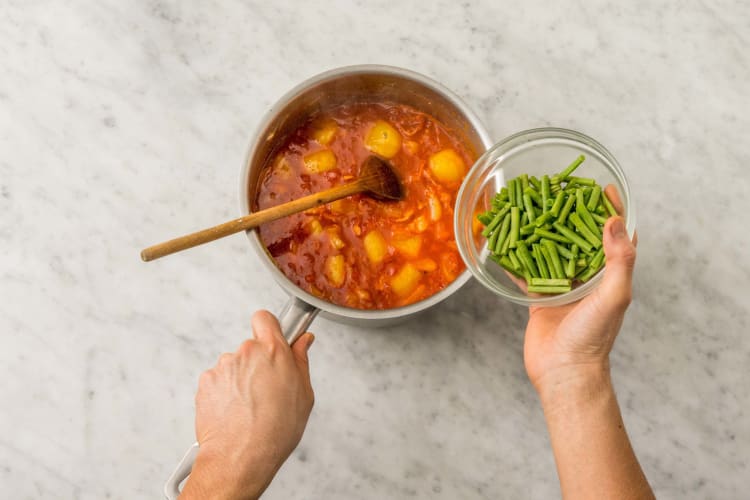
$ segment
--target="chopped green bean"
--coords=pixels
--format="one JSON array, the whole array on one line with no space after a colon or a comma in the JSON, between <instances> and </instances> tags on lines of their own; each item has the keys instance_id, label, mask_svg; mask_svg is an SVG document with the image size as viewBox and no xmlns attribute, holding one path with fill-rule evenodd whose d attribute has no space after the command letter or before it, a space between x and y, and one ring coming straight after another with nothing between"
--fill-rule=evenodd
<instances>
[{"instance_id":1,"label":"chopped green bean","mask_svg":"<svg viewBox=\"0 0 750 500\"><path fill-rule=\"evenodd\" d=\"M618 215L618 214L610 200L606 192L602 192L602 200L606 209L610 216L614 216Z\"/></svg>"},{"instance_id":2,"label":"chopped green bean","mask_svg":"<svg viewBox=\"0 0 750 500\"><path fill-rule=\"evenodd\" d=\"M574 257L574 256L571 250L569 249L564 245L560 243L555 243L558 253L563 257L567 259L570 259Z\"/></svg>"},{"instance_id":3,"label":"chopped green bean","mask_svg":"<svg viewBox=\"0 0 750 500\"><path fill-rule=\"evenodd\" d=\"M545 174L542 178L542 188L541 190L542 208L543 213L548 211L547 200L550 199L550 191L549 176Z\"/></svg>"},{"instance_id":4,"label":"chopped green bean","mask_svg":"<svg viewBox=\"0 0 750 500\"><path fill-rule=\"evenodd\" d=\"M575 213L570 215L570 220L575 226L577 230L594 248L598 248L601 246L601 242L599 238L593 233L590 230L586 225L580 218L577 213ZM583 248L583 245L578 244Z\"/></svg>"},{"instance_id":5,"label":"chopped green bean","mask_svg":"<svg viewBox=\"0 0 750 500\"><path fill-rule=\"evenodd\" d=\"M548 270L550 278L560 278L563 277L558 275L552 259L546 246L540 243L539 250L544 260Z\"/></svg>"},{"instance_id":6,"label":"chopped green bean","mask_svg":"<svg viewBox=\"0 0 750 500\"><path fill-rule=\"evenodd\" d=\"M564 235L552 232L546 229L540 228L536 228L533 234L537 234L541 237L553 240L559 242L567 244L571 244L572 241Z\"/></svg>"},{"instance_id":7,"label":"chopped green bean","mask_svg":"<svg viewBox=\"0 0 750 500\"><path fill-rule=\"evenodd\" d=\"M533 234L535 229L536 229L536 224L532 222L522 226L519 231L521 236L525 236L528 235Z\"/></svg>"},{"instance_id":8,"label":"chopped green bean","mask_svg":"<svg viewBox=\"0 0 750 500\"><path fill-rule=\"evenodd\" d=\"M519 270L515 269L511 261L508 256L503 256L495 261L500 265L515 276L520 278L523 277Z\"/></svg>"},{"instance_id":9,"label":"chopped green bean","mask_svg":"<svg viewBox=\"0 0 750 500\"><path fill-rule=\"evenodd\" d=\"M593 188L590 196L587 202L586 208L591 212L595 210L599 203L600 198L602 191L601 187L597 183Z\"/></svg>"},{"instance_id":10,"label":"chopped green bean","mask_svg":"<svg viewBox=\"0 0 750 500\"><path fill-rule=\"evenodd\" d=\"M516 248L516 244L520 237L520 208L516 206L511 208L511 225L509 238L510 240L510 248Z\"/></svg>"},{"instance_id":11,"label":"chopped green bean","mask_svg":"<svg viewBox=\"0 0 750 500\"><path fill-rule=\"evenodd\" d=\"M576 273L576 259L577 258L573 257L567 261L565 268L565 274L567 278L574 278L574 277Z\"/></svg>"},{"instance_id":12,"label":"chopped green bean","mask_svg":"<svg viewBox=\"0 0 750 500\"><path fill-rule=\"evenodd\" d=\"M515 187L516 179L511 179L507 184L508 191L509 195L509 199L511 206L518 206L516 202L516 192Z\"/></svg>"},{"instance_id":13,"label":"chopped green bean","mask_svg":"<svg viewBox=\"0 0 750 500\"><path fill-rule=\"evenodd\" d=\"M523 203L522 196L523 195L522 184L521 180L517 178L516 181L515 185L516 197L516 201L518 208L523 207Z\"/></svg>"},{"instance_id":14,"label":"chopped green bean","mask_svg":"<svg viewBox=\"0 0 750 500\"><path fill-rule=\"evenodd\" d=\"M576 197L572 194L568 194L564 205L560 212L560 214L557 219L557 222L564 224L573 206L576 201Z\"/></svg>"},{"instance_id":15,"label":"chopped green bean","mask_svg":"<svg viewBox=\"0 0 750 500\"><path fill-rule=\"evenodd\" d=\"M594 179L590 178L576 177L569 177L568 179L570 183L572 183L583 186L593 186L596 184Z\"/></svg>"},{"instance_id":16,"label":"chopped green bean","mask_svg":"<svg viewBox=\"0 0 750 500\"><path fill-rule=\"evenodd\" d=\"M501 253L501 250L508 236L511 220L511 214L506 214L503 220L501 228L497 231L493 232L493 237L498 233L498 238L496 239L494 245L490 239L489 246L493 252L497 254Z\"/></svg>"},{"instance_id":17,"label":"chopped green bean","mask_svg":"<svg viewBox=\"0 0 750 500\"><path fill-rule=\"evenodd\" d=\"M533 223L536 219L536 215L532 200L529 194L523 194L523 200L525 209L525 213L527 213L529 222Z\"/></svg>"},{"instance_id":18,"label":"chopped green bean","mask_svg":"<svg viewBox=\"0 0 750 500\"><path fill-rule=\"evenodd\" d=\"M550 240L543 239L541 243L547 251L549 255L554 271L554 277L559 278L565 278L564 269L558 253L557 248L554 242Z\"/></svg>"},{"instance_id":19,"label":"chopped green bean","mask_svg":"<svg viewBox=\"0 0 750 500\"><path fill-rule=\"evenodd\" d=\"M535 225L538 229L538 227L542 227L544 225L548 222L553 220L554 216L550 212L546 212L536 217L535 221Z\"/></svg>"},{"instance_id":20,"label":"chopped green bean","mask_svg":"<svg viewBox=\"0 0 750 500\"><path fill-rule=\"evenodd\" d=\"M599 267L602 263L604 259L604 252L603 248L600 248L594 255L594 256L589 264L589 267L595 267L598 269Z\"/></svg>"},{"instance_id":21,"label":"chopped green bean","mask_svg":"<svg viewBox=\"0 0 750 500\"><path fill-rule=\"evenodd\" d=\"M598 226L585 206L576 206L576 213L596 237L601 241L602 235Z\"/></svg>"},{"instance_id":22,"label":"chopped green bean","mask_svg":"<svg viewBox=\"0 0 750 500\"><path fill-rule=\"evenodd\" d=\"M524 195L529 195L534 202L540 207L542 206L542 201L540 196L538 192L530 187L524 191Z\"/></svg>"},{"instance_id":23,"label":"chopped green bean","mask_svg":"<svg viewBox=\"0 0 750 500\"><path fill-rule=\"evenodd\" d=\"M534 244L532 248L532 255L533 255L541 277L549 279L551 276L545 260L541 252L539 244Z\"/></svg>"},{"instance_id":24,"label":"chopped green bean","mask_svg":"<svg viewBox=\"0 0 750 500\"><path fill-rule=\"evenodd\" d=\"M489 224L488 223L482 233L483 236L488 237L500 224L510 209L510 203L506 203L497 213Z\"/></svg>"},{"instance_id":25,"label":"chopped green bean","mask_svg":"<svg viewBox=\"0 0 750 500\"><path fill-rule=\"evenodd\" d=\"M575 159L571 164L558 175L561 180L567 180L572 173L585 159L585 155L581 155Z\"/></svg>"},{"instance_id":26,"label":"chopped green bean","mask_svg":"<svg viewBox=\"0 0 750 500\"><path fill-rule=\"evenodd\" d=\"M507 254L509 250L510 241L510 237L506 237L499 252L500 255L507 255Z\"/></svg>"},{"instance_id":27,"label":"chopped green bean","mask_svg":"<svg viewBox=\"0 0 750 500\"><path fill-rule=\"evenodd\" d=\"M552 225L562 236L568 239L567 243L573 243L577 245L585 251L589 251L593 249L593 245L581 237L574 231L563 225L556 222ZM541 236L550 237L545 235Z\"/></svg>"},{"instance_id":28,"label":"chopped green bean","mask_svg":"<svg viewBox=\"0 0 750 500\"><path fill-rule=\"evenodd\" d=\"M607 219L605 217L594 212L590 212L590 214L594 221L598 224L603 226L606 222Z\"/></svg>"},{"instance_id":29,"label":"chopped green bean","mask_svg":"<svg viewBox=\"0 0 750 500\"><path fill-rule=\"evenodd\" d=\"M524 243L519 243L521 244L517 244L516 254L523 264L533 277L540 277L539 271L533 259Z\"/></svg>"},{"instance_id":30,"label":"chopped green bean","mask_svg":"<svg viewBox=\"0 0 750 500\"><path fill-rule=\"evenodd\" d=\"M500 231L493 231L488 240L488 248L492 250L493 252L496 247L497 247L498 241L500 235Z\"/></svg>"},{"instance_id":31,"label":"chopped green bean","mask_svg":"<svg viewBox=\"0 0 750 500\"><path fill-rule=\"evenodd\" d=\"M516 254L513 250L509 250L508 255L509 258L513 266L517 271L521 271L522 267L520 262L518 259Z\"/></svg>"},{"instance_id":32,"label":"chopped green bean","mask_svg":"<svg viewBox=\"0 0 750 500\"><path fill-rule=\"evenodd\" d=\"M535 233L534 233L524 240L524 243L528 245L536 242L540 240L541 236Z\"/></svg>"},{"instance_id":33,"label":"chopped green bean","mask_svg":"<svg viewBox=\"0 0 750 500\"><path fill-rule=\"evenodd\" d=\"M529 283L530 285L545 286L571 286L571 280L567 279L557 279L549 278L551 279L539 278L532 278Z\"/></svg>"},{"instance_id":34,"label":"chopped green bean","mask_svg":"<svg viewBox=\"0 0 750 500\"><path fill-rule=\"evenodd\" d=\"M476 217L478 221L484 225L484 226L488 226L491 222L493 219L493 213L488 211L477 215ZM485 230L481 231L484 235Z\"/></svg>"},{"instance_id":35,"label":"chopped green bean","mask_svg":"<svg viewBox=\"0 0 750 500\"><path fill-rule=\"evenodd\" d=\"M571 286L549 286L527 285L527 291L532 293L551 294L557 294L569 292L571 290Z\"/></svg>"},{"instance_id":36,"label":"chopped green bean","mask_svg":"<svg viewBox=\"0 0 750 500\"><path fill-rule=\"evenodd\" d=\"M526 190L529 187L528 174L522 174L518 177L520 177L521 183L521 190L522 192Z\"/></svg>"},{"instance_id":37,"label":"chopped green bean","mask_svg":"<svg viewBox=\"0 0 750 500\"><path fill-rule=\"evenodd\" d=\"M562 191L559 191L556 195L552 206L550 212L554 217L558 217L559 213L562 208L564 200L564 195Z\"/></svg>"},{"instance_id":38,"label":"chopped green bean","mask_svg":"<svg viewBox=\"0 0 750 500\"><path fill-rule=\"evenodd\" d=\"M538 178L534 177L536 176L532 176L529 178L529 182L533 188L540 192L541 189L541 183Z\"/></svg>"}]
</instances>

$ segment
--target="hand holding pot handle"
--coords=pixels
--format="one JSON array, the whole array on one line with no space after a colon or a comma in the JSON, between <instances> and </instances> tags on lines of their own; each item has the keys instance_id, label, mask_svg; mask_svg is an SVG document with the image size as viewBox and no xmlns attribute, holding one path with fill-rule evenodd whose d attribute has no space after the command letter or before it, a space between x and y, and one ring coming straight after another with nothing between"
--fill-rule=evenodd
<instances>
[{"instance_id":1,"label":"hand holding pot handle","mask_svg":"<svg viewBox=\"0 0 750 500\"><path fill-rule=\"evenodd\" d=\"M279 323L285 339L289 344L293 344L307 329L319 310L294 296L292 296L279 315ZM200 449L197 441L187 451L165 484L164 492L167 499L176 500L180 494L180 485L190 474L197 456Z\"/></svg>"}]
</instances>

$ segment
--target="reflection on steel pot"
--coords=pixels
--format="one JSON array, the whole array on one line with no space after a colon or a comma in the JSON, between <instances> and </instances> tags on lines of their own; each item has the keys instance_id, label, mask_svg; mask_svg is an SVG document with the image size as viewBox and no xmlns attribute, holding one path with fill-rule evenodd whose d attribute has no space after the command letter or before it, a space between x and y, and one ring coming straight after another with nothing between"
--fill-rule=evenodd
<instances>
[{"instance_id":1,"label":"reflection on steel pot","mask_svg":"<svg viewBox=\"0 0 750 500\"><path fill-rule=\"evenodd\" d=\"M250 200L254 199L261 172L276 152L307 118L329 108L352 102L387 102L405 104L432 116L448 128L479 157L491 144L489 136L478 119L458 97L441 85L422 75L406 70L388 66L363 65L339 68L321 74L302 83L283 96L264 117L251 141L240 179L240 204L242 216L251 212ZM376 310L355 309L327 302L304 291L286 277L278 268L258 237L257 230L247 232L250 243L276 280L290 295L289 301L279 315L282 330L290 344L306 331L311 322L319 312L334 321L372 326L383 326L404 320L440 302L458 290L471 276L466 269L449 286L422 300L402 307ZM192 446L165 485L165 492L168 498L178 498L180 484L189 474L197 449L197 444Z\"/></svg>"}]
</instances>

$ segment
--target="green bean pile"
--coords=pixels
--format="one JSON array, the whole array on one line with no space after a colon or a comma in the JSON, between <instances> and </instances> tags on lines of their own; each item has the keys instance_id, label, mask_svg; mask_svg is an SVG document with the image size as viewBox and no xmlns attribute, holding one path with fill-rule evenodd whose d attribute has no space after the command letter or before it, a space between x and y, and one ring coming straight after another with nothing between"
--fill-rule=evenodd
<instances>
[{"instance_id":1,"label":"green bean pile","mask_svg":"<svg viewBox=\"0 0 750 500\"><path fill-rule=\"evenodd\" d=\"M482 234L486 239L491 259L515 276L526 280L528 292L547 294L570 292L574 281L586 282L604 266L605 258L602 243L602 230L608 216L618 215L602 188L593 178L576 177L571 175L586 159L581 155L560 173L551 176L545 175L540 179L523 174L509 181L493 198L490 210L477 216L484 227Z\"/></svg>"}]
</instances>

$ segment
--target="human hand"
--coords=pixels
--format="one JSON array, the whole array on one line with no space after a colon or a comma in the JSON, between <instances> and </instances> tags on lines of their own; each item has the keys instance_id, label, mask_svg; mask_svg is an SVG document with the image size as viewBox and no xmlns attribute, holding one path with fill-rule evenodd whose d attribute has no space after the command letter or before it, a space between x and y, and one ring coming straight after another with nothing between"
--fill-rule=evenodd
<instances>
[{"instance_id":1,"label":"human hand","mask_svg":"<svg viewBox=\"0 0 750 500\"><path fill-rule=\"evenodd\" d=\"M243 342L235 353L222 354L216 366L201 375L196 396L196 434L200 449L193 470L180 498L219 498L236 499L257 498L266 488L275 474L300 441L313 405L313 392L310 382L307 352L314 339L311 333L304 334L290 347L283 336L277 319L267 311L258 311L252 317L253 339Z\"/></svg>"},{"instance_id":2,"label":"human hand","mask_svg":"<svg viewBox=\"0 0 750 500\"><path fill-rule=\"evenodd\" d=\"M603 243L606 259L603 281L592 293L579 302L558 307L530 307L528 323L525 336L524 357L527 373L532 383L540 394L546 382L555 383L584 376L589 371L608 371L608 356L623 320L624 314L631 300L632 276L636 255L635 245L628 237L623 219L619 216L610 218L605 225L603 233ZM620 214L622 209L617 193L612 185L605 190Z\"/></svg>"}]
</instances>

